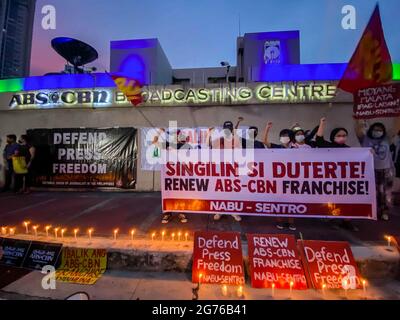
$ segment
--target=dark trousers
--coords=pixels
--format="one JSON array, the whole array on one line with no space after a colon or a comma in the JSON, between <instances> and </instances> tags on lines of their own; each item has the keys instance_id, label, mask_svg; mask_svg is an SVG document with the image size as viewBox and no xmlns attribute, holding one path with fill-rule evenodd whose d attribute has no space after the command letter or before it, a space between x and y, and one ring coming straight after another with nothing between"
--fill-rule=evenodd
<instances>
[{"instance_id":1,"label":"dark trousers","mask_svg":"<svg viewBox=\"0 0 400 320\"><path fill-rule=\"evenodd\" d=\"M16 192L21 191L23 191L24 187L24 180L26 180L26 174L15 174L14 177L15 181L15 185L14 189Z\"/></svg>"},{"instance_id":2,"label":"dark trousers","mask_svg":"<svg viewBox=\"0 0 400 320\"><path fill-rule=\"evenodd\" d=\"M8 167L5 171L5 182L3 188L4 191L6 191L10 189L12 184L14 173L12 167L12 163L11 161L7 161L8 163Z\"/></svg>"}]
</instances>

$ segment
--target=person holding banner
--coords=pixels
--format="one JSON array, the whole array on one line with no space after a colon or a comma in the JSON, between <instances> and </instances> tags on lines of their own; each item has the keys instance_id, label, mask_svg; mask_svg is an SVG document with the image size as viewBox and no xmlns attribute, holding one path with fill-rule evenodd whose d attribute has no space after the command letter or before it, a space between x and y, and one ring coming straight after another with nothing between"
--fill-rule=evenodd
<instances>
[{"instance_id":1,"label":"person holding banner","mask_svg":"<svg viewBox=\"0 0 400 320\"><path fill-rule=\"evenodd\" d=\"M389 207L391 203L393 182L394 178L394 165L391 152L390 151L390 144L384 124L377 122L372 124L366 132L367 125L366 121L362 122L359 120L355 120L355 126L356 134L362 147L370 148L373 150L376 186L377 202L377 209L378 217L385 221L389 221Z\"/></svg>"},{"instance_id":2,"label":"person holding banner","mask_svg":"<svg viewBox=\"0 0 400 320\"><path fill-rule=\"evenodd\" d=\"M225 121L223 125L223 136L211 141L211 133L214 128L210 128L207 139L210 149L234 149L238 148L239 149L243 148L243 144L242 139L238 136L237 131L239 125L244 119L240 116L234 128L232 121ZM239 222L243 219L238 215L232 215L235 221ZM221 214L214 214L214 220L217 221L221 219Z\"/></svg>"},{"instance_id":3,"label":"person holding banner","mask_svg":"<svg viewBox=\"0 0 400 320\"><path fill-rule=\"evenodd\" d=\"M316 148L351 148L346 144L348 136L348 132L347 129L341 127L335 128L331 131L330 137L330 141L326 141L324 138L324 133L326 126L326 119L324 116L320 121L319 127L316 136ZM356 226L348 219L342 219L339 226L346 229L357 232L360 229Z\"/></svg>"},{"instance_id":4,"label":"person holding banner","mask_svg":"<svg viewBox=\"0 0 400 320\"><path fill-rule=\"evenodd\" d=\"M294 136L292 129L284 129L280 131L279 137L281 144L275 144L270 142L269 138L269 134L271 127L272 129L273 122L268 122L265 129L263 143L269 148L287 149L291 149L292 147ZM293 218L280 218L280 217L276 219L276 225L277 229L282 230L286 228L294 232L296 229Z\"/></svg>"},{"instance_id":5,"label":"person holding banner","mask_svg":"<svg viewBox=\"0 0 400 320\"><path fill-rule=\"evenodd\" d=\"M167 140L166 145L166 149L169 150L176 148L177 150L184 149L191 149L191 147L189 143L188 142L188 138L182 131L178 129L174 134L170 134L168 139ZM169 212L164 214L162 220L162 224L166 224L171 220L173 216L172 212ZM187 223L188 221L186 215L182 213L178 213L178 218L181 223ZM171 136L176 138L171 141L170 141Z\"/></svg>"}]
</instances>

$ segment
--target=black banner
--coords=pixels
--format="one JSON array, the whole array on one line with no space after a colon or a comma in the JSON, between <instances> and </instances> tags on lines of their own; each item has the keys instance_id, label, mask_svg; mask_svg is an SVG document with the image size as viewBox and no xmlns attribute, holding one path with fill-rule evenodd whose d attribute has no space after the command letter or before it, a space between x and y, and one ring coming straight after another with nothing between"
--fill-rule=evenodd
<instances>
[{"instance_id":1,"label":"black banner","mask_svg":"<svg viewBox=\"0 0 400 320\"><path fill-rule=\"evenodd\" d=\"M28 135L31 139L31 143L36 149L36 155L32 164L31 173L34 186L77 188L99 188L110 187L130 189L135 189L136 177L137 144L136 139L137 130L133 128L108 128L104 129L84 128L71 128L67 129L38 129L28 130Z\"/></svg>"}]
</instances>

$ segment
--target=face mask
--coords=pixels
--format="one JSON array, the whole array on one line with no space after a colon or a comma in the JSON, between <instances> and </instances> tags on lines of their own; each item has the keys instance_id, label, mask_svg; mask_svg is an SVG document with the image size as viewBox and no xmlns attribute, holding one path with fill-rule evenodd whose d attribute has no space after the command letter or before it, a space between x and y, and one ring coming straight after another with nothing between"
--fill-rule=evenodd
<instances>
[{"instance_id":1,"label":"face mask","mask_svg":"<svg viewBox=\"0 0 400 320\"><path fill-rule=\"evenodd\" d=\"M374 131L376 130L372 131L372 137L376 139L381 138L383 136L383 132L381 131Z\"/></svg>"},{"instance_id":2,"label":"face mask","mask_svg":"<svg viewBox=\"0 0 400 320\"><path fill-rule=\"evenodd\" d=\"M280 141L282 144L286 144L290 142L290 138L288 137L282 137L281 136Z\"/></svg>"},{"instance_id":3,"label":"face mask","mask_svg":"<svg viewBox=\"0 0 400 320\"><path fill-rule=\"evenodd\" d=\"M335 137L334 142L336 142L338 144L345 144L346 140L346 137Z\"/></svg>"},{"instance_id":4,"label":"face mask","mask_svg":"<svg viewBox=\"0 0 400 320\"><path fill-rule=\"evenodd\" d=\"M305 136L303 135L297 135L299 136L295 136L295 138L296 142L300 143L304 142L305 138Z\"/></svg>"}]
</instances>

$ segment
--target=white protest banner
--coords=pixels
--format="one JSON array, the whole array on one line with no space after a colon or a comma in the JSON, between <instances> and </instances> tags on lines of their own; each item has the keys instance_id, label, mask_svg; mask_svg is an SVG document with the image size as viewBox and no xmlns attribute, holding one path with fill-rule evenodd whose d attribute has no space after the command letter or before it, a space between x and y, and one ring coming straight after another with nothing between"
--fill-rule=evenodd
<instances>
[{"instance_id":1,"label":"white protest banner","mask_svg":"<svg viewBox=\"0 0 400 320\"><path fill-rule=\"evenodd\" d=\"M345 148L341 149L258 149L190 150L170 151L164 154L161 172L162 206L164 212L174 212L235 214L246 215L327 218L376 219L375 179L372 154L369 148Z\"/></svg>"}]
</instances>

